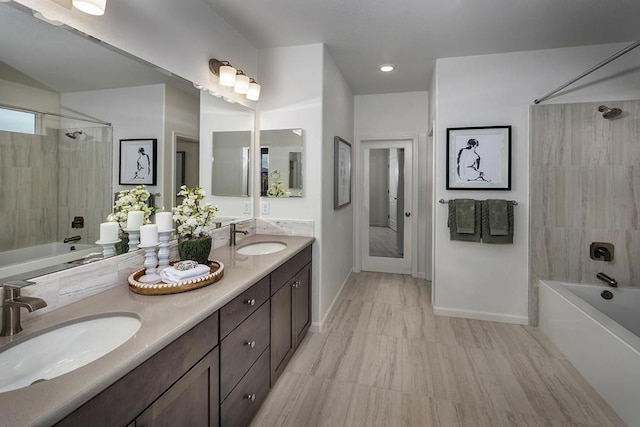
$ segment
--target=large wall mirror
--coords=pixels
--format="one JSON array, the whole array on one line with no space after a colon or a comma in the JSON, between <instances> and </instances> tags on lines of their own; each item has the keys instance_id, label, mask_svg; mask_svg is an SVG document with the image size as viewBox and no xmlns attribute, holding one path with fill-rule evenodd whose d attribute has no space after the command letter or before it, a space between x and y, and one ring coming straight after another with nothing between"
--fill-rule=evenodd
<instances>
[{"instance_id":1,"label":"large wall mirror","mask_svg":"<svg viewBox=\"0 0 640 427\"><path fill-rule=\"evenodd\" d=\"M276 129L274 130L260 130L260 192L262 197L303 197L303 129Z\"/></svg>"},{"instance_id":2,"label":"large wall mirror","mask_svg":"<svg viewBox=\"0 0 640 427\"><path fill-rule=\"evenodd\" d=\"M0 163L0 263L0 279L13 276L16 271L5 267L30 257L39 258L38 251L49 253L53 250L68 254L73 246L77 258L97 250L95 243L99 236L99 225L112 210L115 192L133 186L119 185L120 139L157 139L157 185L147 186L156 196L156 206L168 210L177 203L176 194L179 184L202 185L211 195L211 176L202 182L202 174L210 174L211 164L202 158L212 158L211 145L213 131L245 131L252 135L254 130L253 111L246 107L230 103L198 90L189 82L65 26L57 27L34 17L28 8L14 3L0 3ZM220 207L219 216L226 218L252 216L251 198L244 197L239 210L234 204L220 203L215 195L212 201ZM217 125L216 121L226 120L225 115L244 124L231 128ZM206 108L215 105L216 114L200 117L203 104ZM54 269L76 266L60 262ZM46 263L38 262L34 265L41 268Z\"/></svg>"}]
</instances>

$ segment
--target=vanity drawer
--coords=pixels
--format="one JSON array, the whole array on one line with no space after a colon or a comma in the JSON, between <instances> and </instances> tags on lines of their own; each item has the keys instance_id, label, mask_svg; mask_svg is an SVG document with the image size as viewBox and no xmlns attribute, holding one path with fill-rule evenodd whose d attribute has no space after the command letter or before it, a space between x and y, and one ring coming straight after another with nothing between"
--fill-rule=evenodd
<instances>
[{"instance_id":1,"label":"vanity drawer","mask_svg":"<svg viewBox=\"0 0 640 427\"><path fill-rule=\"evenodd\" d=\"M270 316L270 305L266 302L254 313L224 339L221 341L220 348L221 371L220 380L220 398L222 402L269 344L270 334L269 326Z\"/></svg>"},{"instance_id":2,"label":"vanity drawer","mask_svg":"<svg viewBox=\"0 0 640 427\"><path fill-rule=\"evenodd\" d=\"M312 261L312 246L309 245L296 255L271 273L271 295L275 294L284 284L307 264Z\"/></svg>"},{"instance_id":3,"label":"vanity drawer","mask_svg":"<svg viewBox=\"0 0 640 427\"><path fill-rule=\"evenodd\" d=\"M259 308L269 297L270 276L267 276L261 280L227 304L220 310L220 333L221 339L225 337L245 319Z\"/></svg>"},{"instance_id":4,"label":"vanity drawer","mask_svg":"<svg viewBox=\"0 0 640 427\"><path fill-rule=\"evenodd\" d=\"M269 391L269 351L265 350L256 362L242 379L236 387L221 405L221 427L237 427L248 426L262 403L266 397Z\"/></svg>"}]
</instances>

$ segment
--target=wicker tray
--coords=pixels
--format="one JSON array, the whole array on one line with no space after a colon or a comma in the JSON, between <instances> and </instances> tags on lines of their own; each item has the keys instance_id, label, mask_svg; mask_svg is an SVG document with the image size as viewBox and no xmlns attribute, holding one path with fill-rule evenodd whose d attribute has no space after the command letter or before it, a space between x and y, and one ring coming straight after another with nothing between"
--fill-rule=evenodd
<instances>
[{"instance_id":1,"label":"wicker tray","mask_svg":"<svg viewBox=\"0 0 640 427\"><path fill-rule=\"evenodd\" d=\"M185 292L204 287L216 282L222 278L224 274L224 266L222 262L214 260L209 260L207 264L210 268L210 274L196 279L187 280L180 282L169 284L162 282L154 284L142 283L137 280L144 275L145 269L138 270L130 275L128 279L130 290L135 293L145 295L165 295ZM174 261L169 264L173 265Z\"/></svg>"}]
</instances>

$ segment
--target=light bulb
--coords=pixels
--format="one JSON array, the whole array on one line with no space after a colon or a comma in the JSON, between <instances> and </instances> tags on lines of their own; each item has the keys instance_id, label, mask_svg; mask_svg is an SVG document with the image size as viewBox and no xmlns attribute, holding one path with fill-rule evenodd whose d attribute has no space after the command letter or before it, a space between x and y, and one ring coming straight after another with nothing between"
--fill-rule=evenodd
<instances>
[{"instance_id":1,"label":"light bulb","mask_svg":"<svg viewBox=\"0 0 640 427\"><path fill-rule=\"evenodd\" d=\"M106 0L71 0L74 7L83 12L91 15L100 16L105 13L106 4Z\"/></svg>"},{"instance_id":2,"label":"light bulb","mask_svg":"<svg viewBox=\"0 0 640 427\"><path fill-rule=\"evenodd\" d=\"M254 101L258 101L260 94L261 86L255 82L251 82L249 85L248 90L246 94L246 99Z\"/></svg>"},{"instance_id":3,"label":"light bulb","mask_svg":"<svg viewBox=\"0 0 640 427\"><path fill-rule=\"evenodd\" d=\"M219 84L223 86L229 87L233 87L235 85L236 77L237 70L233 67L228 65L224 65L219 67Z\"/></svg>"}]
</instances>

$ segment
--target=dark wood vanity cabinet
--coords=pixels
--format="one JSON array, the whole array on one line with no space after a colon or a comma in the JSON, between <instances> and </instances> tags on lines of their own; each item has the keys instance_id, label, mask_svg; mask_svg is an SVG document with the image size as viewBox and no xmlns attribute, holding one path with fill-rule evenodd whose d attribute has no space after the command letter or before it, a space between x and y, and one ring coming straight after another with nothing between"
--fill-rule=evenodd
<instances>
[{"instance_id":1,"label":"dark wood vanity cabinet","mask_svg":"<svg viewBox=\"0 0 640 427\"><path fill-rule=\"evenodd\" d=\"M274 271L271 276L271 386L273 386L283 371L291 357L309 329L311 322L311 246L309 246L289 261Z\"/></svg>"},{"instance_id":2,"label":"dark wood vanity cabinet","mask_svg":"<svg viewBox=\"0 0 640 427\"><path fill-rule=\"evenodd\" d=\"M311 247L310 245L227 304L58 423L59 426L118 426L137 427L180 426L239 427L248 426L272 387L308 330L311 322Z\"/></svg>"}]
</instances>

